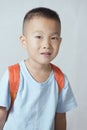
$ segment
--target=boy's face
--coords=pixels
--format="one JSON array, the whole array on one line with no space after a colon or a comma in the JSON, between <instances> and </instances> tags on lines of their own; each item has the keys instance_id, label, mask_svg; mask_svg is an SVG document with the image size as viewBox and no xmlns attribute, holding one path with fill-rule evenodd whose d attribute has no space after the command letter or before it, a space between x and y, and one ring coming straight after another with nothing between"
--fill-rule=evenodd
<instances>
[{"instance_id":1,"label":"boy's face","mask_svg":"<svg viewBox=\"0 0 87 130\"><path fill-rule=\"evenodd\" d=\"M55 20L49 19L42 17L35 17L29 21L26 26L26 31L24 36L23 34L20 38L22 45L27 51L29 56L29 59L34 62L36 62L40 64L48 64L55 58L58 53L59 48L61 40L60 36L59 32L60 34L60 30L59 23Z\"/></svg>"}]
</instances>

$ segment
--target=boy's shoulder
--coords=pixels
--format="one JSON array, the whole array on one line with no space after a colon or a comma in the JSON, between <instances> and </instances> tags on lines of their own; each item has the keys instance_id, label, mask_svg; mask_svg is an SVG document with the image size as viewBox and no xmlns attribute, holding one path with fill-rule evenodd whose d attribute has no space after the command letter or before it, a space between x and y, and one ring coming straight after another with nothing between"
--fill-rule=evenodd
<instances>
[{"instance_id":1,"label":"boy's shoulder","mask_svg":"<svg viewBox=\"0 0 87 130\"><path fill-rule=\"evenodd\" d=\"M20 71L21 63L17 63L8 67L9 75L9 83L10 91L11 99L11 103L10 108L8 113L8 115L13 105L14 101L15 100L19 85L20 81ZM50 64L53 70L55 79L58 85L58 87L59 93L61 91L64 86L64 75L62 71L61 72L60 68L53 64ZM23 65L23 62L22 63Z\"/></svg>"},{"instance_id":2,"label":"boy's shoulder","mask_svg":"<svg viewBox=\"0 0 87 130\"><path fill-rule=\"evenodd\" d=\"M64 86L64 80L65 82L64 78L64 74L61 69L57 66L53 64L51 64L54 74L55 80L56 80L58 85L59 91L60 92Z\"/></svg>"},{"instance_id":3,"label":"boy's shoulder","mask_svg":"<svg viewBox=\"0 0 87 130\"><path fill-rule=\"evenodd\" d=\"M20 71L21 67L25 67L23 60L22 62L18 63L15 64L8 67L9 73L9 80L10 84L9 82L11 88L11 86L13 86L12 91L14 90L14 91L18 89L17 87L20 85L18 85L20 81ZM51 63L50 64L54 73L54 77L58 85L59 91L59 93L64 86L64 74L61 69L57 66ZM16 89L15 87L16 85Z\"/></svg>"}]
</instances>

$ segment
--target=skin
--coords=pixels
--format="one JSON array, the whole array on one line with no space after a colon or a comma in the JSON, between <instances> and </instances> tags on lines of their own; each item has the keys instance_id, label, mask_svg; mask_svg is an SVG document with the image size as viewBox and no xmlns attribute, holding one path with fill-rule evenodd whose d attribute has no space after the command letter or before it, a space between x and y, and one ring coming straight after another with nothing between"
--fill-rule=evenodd
<instances>
[{"instance_id":1,"label":"skin","mask_svg":"<svg viewBox=\"0 0 87 130\"><path fill-rule=\"evenodd\" d=\"M50 62L57 56L59 49L61 41L60 34L60 28L58 23L59 22L52 19L48 19L43 17L34 17L34 18L27 22L24 31L25 29L24 35L20 36L20 41L24 49L27 51L28 55L29 58L25 60L25 63L28 70L36 81L41 82L42 82L46 81L50 74L51 70ZM64 113L56 113L55 116L55 120L54 118L55 124L55 130L66 130L66 114ZM6 108L2 107L0 107L0 130L2 130L6 119L7 113Z\"/></svg>"},{"instance_id":2,"label":"skin","mask_svg":"<svg viewBox=\"0 0 87 130\"><path fill-rule=\"evenodd\" d=\"M55 118L55 130L66 130L66 113L56 113Z\"/></svg>"},{"instance_id":3,"label":"skin","mask_svg":"<svg viewBox=\"0 0 87 130\"><path fill-rule=\"evenodd\" d=\"M0 107L0 130L2 130L5 122L6 120L7 112L5 107Z\"/></svg>"}]
</instances>

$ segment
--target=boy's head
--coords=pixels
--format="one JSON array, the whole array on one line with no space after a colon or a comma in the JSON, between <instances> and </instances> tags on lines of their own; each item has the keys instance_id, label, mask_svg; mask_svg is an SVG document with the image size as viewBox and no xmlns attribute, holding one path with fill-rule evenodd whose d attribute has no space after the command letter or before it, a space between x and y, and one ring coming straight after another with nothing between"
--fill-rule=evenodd
<instances>
[{"instance_id":1,"label":"boy's head","mask_svg":"<svg viewBox=\"0 0 87 130\"><path fill-rule=\"evenodd\" d=\"M31 10L28 12L27 13L24 18L23 23L23 36L25 34L27 26L27 23L29 23L29 21L36 17L40 18L38 17L40 17L54 20L58 22L59 26L59 31L58 29L59 33L60 36L61 31L61 22L59 16L55 11L48 8L42 7L37 7L39 8L35 8Z\"/></svg>"},{"instance_id":2,"label":"boy's head","mask_svg":"<svg viewBox=\"0 0 87 130\"><path fill-rule=\"evenodd\" d=\"M35 8L30 11L25 15L23 23L23 34L20 38L21 44L22 42L23 49L24 47L27 51L29 56L29 59L33 59L30 61L34 61L33 63L37 62L41 64L46 64L53 60L56 56L57 56L61 41L60 32L61 34L61 24L60 19L57 13L54 11L50 9L42 7L38 7L40 8Z\"/></svg>"}]
</instances>

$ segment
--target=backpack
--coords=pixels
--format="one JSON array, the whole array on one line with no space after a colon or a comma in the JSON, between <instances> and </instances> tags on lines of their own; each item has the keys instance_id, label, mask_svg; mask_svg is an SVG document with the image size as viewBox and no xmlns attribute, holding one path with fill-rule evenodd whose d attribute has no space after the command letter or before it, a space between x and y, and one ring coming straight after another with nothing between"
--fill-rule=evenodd
<instances>
[{"instance_id":1,"label":"backpack","mask_svg":"<svg viewBox=\"0 0 87 130\"><path fill-rule=\"evenodd\" d=\"M11 66L8 67L9 75L9 88L10 86L9 90L10 89L11 103L10 107L8 111L7 118L12 107L15 100L19 85L20 81L20 66L17 62L17 64L15 64ZM56 81L57 81L59 92L60 94L60 92L64 86L64 75L62 71L56 66L53 64L51 64L51 66L54 72L54 76Z\"/></svg>"}]
</instances>

